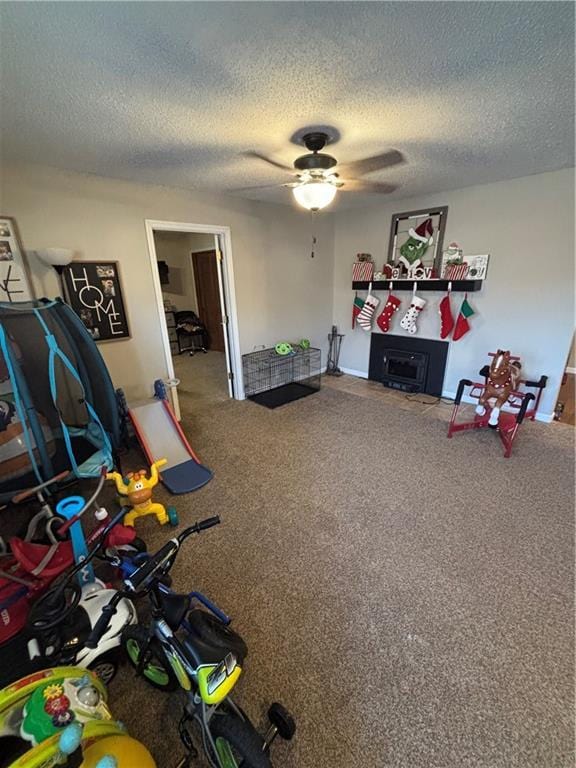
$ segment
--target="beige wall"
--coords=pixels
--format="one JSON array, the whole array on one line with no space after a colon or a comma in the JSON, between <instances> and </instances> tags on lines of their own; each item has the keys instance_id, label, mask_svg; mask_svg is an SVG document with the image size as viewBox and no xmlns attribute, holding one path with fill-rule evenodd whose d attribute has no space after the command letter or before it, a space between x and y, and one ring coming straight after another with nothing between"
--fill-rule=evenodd
<instances>
[{"instance_id":1,"label":"beige wall","mask_svg":"<svg viewBox=\"0 0 576 768\"><path fill-rule=\"evenodd\" d=\"M347 335L342 345L341 366L363 372L368 370L370 335L359 328L351 331L351 265L357 252L371 252L379 269L385 261L392 213L438 205L449 205L445 243L457 241L467 254L491 254L488 277L481 292L468 295L476 314L471 320L472 331L459 341L450 343L444 391L453 395L461 378L475 377L486 360L487 353L498 347L509 349L521 356L526 373L533 377L546 374L551 378L540 408L544 414L552 415L574 329L574 170L570 169L384 204L370 209L344 211L336 215L334 293L334 320ZM419 320L419 335L438 339L440 320L437 306L443 294L432 292L421 295L429 301ZM399 327L402 309L396 315L392 333L405 334ZM464 295L452 294L452 307L455 314ZM406 309L410 293L398 293Z\"/></svg>"},{"instance_id":2,"label":"beige wall","mask_svg":"<svg viewBox=\"0 0 576 768\"><path fill-rule=\"evenodd\" d=\"M169 269L169 284L161 286L163 297L179 310L190 310L197 311L197 303L194 276L191 260L191 253L197 246L196 235L188 233L179 232L157 231L154 236L157 260L166 262ZM211 242L213 248L214 242L214 236L207 235ZM204 240L206 236L198 235Z\"/></svg>"},{"instance_id":3,"label":"beige wall","mask_svg":"<svg viewBox=\"0 0 576 768\"><path fill-rule=\"evenodd\" d=\"M489 276L482 291L468 297L477 313L472 319L473 332L450 346L445 391L453 394L460 378L473 376L485 361L487 352L498 346L508 347L521 356L530 377L544 373L551 377L541 411L551 415L572 339L574 324L574 170L566 170L366 208L310 217L297 210L197 192L142 185L37 167L3 169L0 209L18 220L26 250L57 245L77 250L80 259L114 259L121 262L124 291L133 339L99 345L116 385L125 388L129 398L149 395L153 380L166 374L144 226L145 219L231 226L241 351L305 336L325 350L328 330L334 321L345 334L340 365L356 371L368 371L369 334L351 328L351 264L357 251L371 252L379 265L384 262L392 212L442 204L449 205L446 243L456 239L467 253L491 253ZM427 293L429 304L421 318L421 335L438 339L439 321L437 306L442 294ZM34 281L40 295L54 296L58 289L53 271L31 257ZM313 233L318 237L313 260L310 255ZM462 296L454 293L453 308L455 312Z\"/></svg>"},{"instance_id":4,"label":"beige wall","mask_svg":"<svg viewBox=\"0 0 576 768\"><path fill-rule=\"evenodd\" d=\"M99 344L115 384L124 388L129 399L150 395L154 379L166 376L166 372L145 232L145 219L150 219L230 226L231 231L241 352L247 352L262 344L268 346L282 339L310 338L313 344L323 346L332 321L333 242L331 217L327 214L315 219L318 239L315 259L310 258L311 229L310 218L288 207L262 204L225 196L130 183L36 166L3 168L0 207L3 213L17 219L26 250L55 246L69 247L78 252L78 257L90 260L102 258L120 261L125 300L132 333L132 339ZM39 295L54 296L58 291L53 271L31 257L33 277Z\"/></svg>"}]
</instances>

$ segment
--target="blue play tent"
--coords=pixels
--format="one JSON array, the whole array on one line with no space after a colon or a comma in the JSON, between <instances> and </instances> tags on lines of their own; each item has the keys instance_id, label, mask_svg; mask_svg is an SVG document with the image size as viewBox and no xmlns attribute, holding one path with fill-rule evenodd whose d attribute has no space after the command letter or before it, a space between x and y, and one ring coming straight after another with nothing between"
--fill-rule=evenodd
<instances>
[{"instance_id":1,"label":"blue play tent","mask_svg":"<svg viewBox=\"0 0 576 768\"><path fill-rule=\"evenodd\" d=\"M0 303L0 501L5 501L20 490L46 481L65 470L71 470L78 478L99 476L102 466L112 467L114 450L119 447L121 426L114 388L103 360L93 340L78 317L69 306L58 299L18 303Z\"/></svg>"}]
</instances>

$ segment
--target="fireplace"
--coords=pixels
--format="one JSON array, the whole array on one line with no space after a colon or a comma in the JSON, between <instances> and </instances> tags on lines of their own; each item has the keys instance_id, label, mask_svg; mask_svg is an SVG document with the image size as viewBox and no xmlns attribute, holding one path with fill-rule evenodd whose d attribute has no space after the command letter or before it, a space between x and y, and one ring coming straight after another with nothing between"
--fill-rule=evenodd
<instances>
[{"instance_id":1,"label":"fireplace","mask_svg":"<svg viewBox=\"0 0 576 768\"><path fill-rule=\"evenodd\" d=\"M386 386L409 392L422 392L425 385L428 364L428 353L412 353L397 349L391 348L384 353L382 371L382 383Z\"/></svg>"},{"instance_id":2,"label":"fireplace","mask_svg":"<svg viewBox=\"0 0 576 768\"><path fill-rule=\"evenodd\" d=\"M371 337L369 373L369 379L381 382L384 386L409 392L420 392L439 396L442 392L448 347L448 343L443 341L373 333Z\"/></svg>"}]
</instances>

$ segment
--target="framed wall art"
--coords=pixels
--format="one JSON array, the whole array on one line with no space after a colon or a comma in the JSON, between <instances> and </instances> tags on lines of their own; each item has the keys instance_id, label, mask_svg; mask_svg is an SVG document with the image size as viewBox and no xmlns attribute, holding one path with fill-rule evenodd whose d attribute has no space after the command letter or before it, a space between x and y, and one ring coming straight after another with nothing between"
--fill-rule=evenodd
<instances>
[{"instance_id":1,"label":"framed wall art","mask_svg":"<svg viewBox=\"0 0 576 768\"><path fill-rule=\"evenodd\" d=\"M34 294L26 261L15 219L11 217L0 216L0 301L9 303L34 300Z\"/></svg>"},{"instance_id":2,"label":"framed wall art","mask_svg":"<svg viewBox=\"0 0 576 768\"><path fill-rule=\"evenodd\" d=\"M130 338L130 334L126 310L122 293L118 262L112 261L73 261L63 269L62 277L65 289L66 299L83 323L95 342L109 341Z\"/></svg>"},{"instance_id":3,"label":"framed wall art","mask_svg":"<svg viewBox=\"0 0 576 768\"><path fill-rule=\"evenodd\" d=\"M448 206L440 206L432 208L393 214L392 218L387 261L389 269L394 269L397 277L427 279L439 277L441 267L442 247L446 225Z\"/></svg>"}]
</instances>

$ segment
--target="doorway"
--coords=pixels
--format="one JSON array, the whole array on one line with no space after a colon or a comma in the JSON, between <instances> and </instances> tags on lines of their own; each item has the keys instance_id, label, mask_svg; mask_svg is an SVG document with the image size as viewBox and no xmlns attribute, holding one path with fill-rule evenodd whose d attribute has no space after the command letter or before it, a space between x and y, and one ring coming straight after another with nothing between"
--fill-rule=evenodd
<instances>
[{"instance_id":1,"label":"doorway","mask_svg":"<svg viewBox=\"0 0 576 768\"><path fill-rule=\"evenodd\" d=\"M230 234L229 229L225 227L153 221L146 220L146 229L166 366L166 379L170 384L173 407L179 419L182 410L196 408L232 397L242 399L243 395Z\"/></svg>"}]
</instances>

